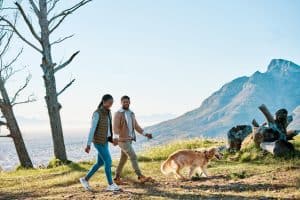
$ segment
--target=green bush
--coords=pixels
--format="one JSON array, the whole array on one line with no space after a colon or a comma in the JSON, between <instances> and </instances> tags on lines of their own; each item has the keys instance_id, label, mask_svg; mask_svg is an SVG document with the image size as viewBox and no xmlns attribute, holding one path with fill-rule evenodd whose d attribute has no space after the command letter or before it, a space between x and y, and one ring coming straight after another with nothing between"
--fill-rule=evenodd
<instances>
[{"instance_id":1,"label":"green bush","mask_svg":"<svg viewBox=\"0 0 300 200\"><path fill-rule=\"evenodd\" d=\"M239 160L242 162L246 162L251 161L251 157L252 157L250 152L245 152L243 153L242 153Z\"/></svg>"}]
</instances>

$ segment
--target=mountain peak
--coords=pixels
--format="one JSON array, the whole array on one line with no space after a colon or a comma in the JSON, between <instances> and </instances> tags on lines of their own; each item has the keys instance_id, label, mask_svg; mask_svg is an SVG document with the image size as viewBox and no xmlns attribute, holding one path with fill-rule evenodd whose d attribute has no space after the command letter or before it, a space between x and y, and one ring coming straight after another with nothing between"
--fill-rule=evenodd
<instances>
[{"instance_id":1,"label":"mountain peak","mask_svg":"<svg viewBox=\"0 0 300 200\"><path fill-rule=\"evenodd\" d=\"M271 60L270 64L269 64L267 72L300 72L300 66L290 61L282 59L274 59L272 60Z\"/></svg>"}]
</instances>

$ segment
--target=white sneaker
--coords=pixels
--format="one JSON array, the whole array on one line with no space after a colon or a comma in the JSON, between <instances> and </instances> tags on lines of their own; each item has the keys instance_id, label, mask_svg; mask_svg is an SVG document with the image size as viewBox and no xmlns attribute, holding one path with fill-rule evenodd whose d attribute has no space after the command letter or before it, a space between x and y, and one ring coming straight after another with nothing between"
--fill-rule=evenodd
<instances>
[{"instance_id":1,"label":"white sneaker","mask_svg":"<svg viewBox=\"0 0 300 200\"><path fill-rule=\"evenodd\" d=\"M109 185L106 190L109 191L115 192L116 191L120 191L121 189L119 186L114 183L110 185Z\"/></svg>"},{"instance_id":2,"label":"white sneaker","mask_svg":"<svg viewBox=\"0 0 300 200\"><path fill-rule=\"evenodd\" d=\"M80 178L80 180L79 178L80 182L84 188L85 190L90 191L93 189L91 188L88 182L85 178Z\"/></svg>"}]
</instances>

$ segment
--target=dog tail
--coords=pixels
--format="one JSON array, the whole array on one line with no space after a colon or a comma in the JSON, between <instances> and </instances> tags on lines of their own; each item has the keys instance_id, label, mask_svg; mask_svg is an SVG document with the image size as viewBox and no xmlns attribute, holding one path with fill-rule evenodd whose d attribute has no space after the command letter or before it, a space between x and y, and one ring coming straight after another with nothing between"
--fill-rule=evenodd
<instances>
[{"instance_id":1,"label":"dog tail","mask_svg":"<svg viewBox=\"0 0 300 200\"><path fill-rule=\"evenodd\" d=\"M167 160L162 163L161 166L161 172L165 175L169 175L167 174L171 173L170 168L170 163L168 158Z\"/></svg>"}]
</instances>

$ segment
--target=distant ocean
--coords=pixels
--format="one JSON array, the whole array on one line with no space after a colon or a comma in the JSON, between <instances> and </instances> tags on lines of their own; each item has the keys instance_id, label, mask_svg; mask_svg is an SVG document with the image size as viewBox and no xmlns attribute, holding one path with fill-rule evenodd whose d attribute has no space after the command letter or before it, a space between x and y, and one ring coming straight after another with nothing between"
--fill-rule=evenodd
<instances>
[{"instance_id":1,"label":"distant ocean","mask_svg":"<svg viewBox=\"0 0 300 200\"><path fill-rule=\"evenodd\" d=\"M41 137L24 137L27 149L29 153L33 163L35 167L37 167L42 165L47 166L48 162L54 157L53 153L53 149L51 136L45 136ZM71 137L73 136L65 136L65 142L68 158L68 159L76 162L81 161L87 161L94 160L96 155L95 149L93 147L90 154L87 154L83 151L86 144L86 138L77 136ZM12 170L19 165L19 161L15 149L15 147L11 139L7 138L0 138L0 167L4 170ZM110 151L113 158L118 158L120 154L120 148L110 145ZM137 152L142 149L142 145L138 143L134 143Z\"/></svg>"}]
</instances>

